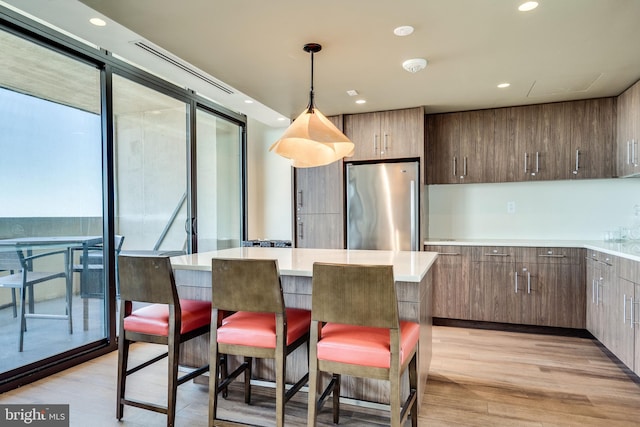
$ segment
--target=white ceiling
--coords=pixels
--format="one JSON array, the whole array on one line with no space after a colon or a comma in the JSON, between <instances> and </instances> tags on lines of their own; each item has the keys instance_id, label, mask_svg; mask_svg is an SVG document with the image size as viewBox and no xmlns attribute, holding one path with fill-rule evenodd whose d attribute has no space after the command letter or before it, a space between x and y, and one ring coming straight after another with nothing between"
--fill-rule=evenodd
<instances>
[{"instance_id":1,"label":"white ceiling","mask_svg":"<svg viewBox=\"0 0 640 427\"><path fill-rule=\"evenodd\" d=\"M194 0L186 1L164 0L4 0L40 18L200 92L228 107L274 126L279 115L294 119L307 104L310 79L310 57L301 49L306 42L318 42L324 47L315 57L315 90L317 107L327 115L425 106L425 112L446 112L617 95L640 78L640 0L538 0L541 6L529 13L518 12L519 0L328 0L317 2L298 0ZM235 93L227 94L166 64L131 43L143 38L212 77ZM426 69L413 75L401 67L403 60L423 56L429 63ZM399 25L412 25L416 31L408 37L396 37L392 30ZM91 16L105 17L109 25L99 28L86 22ZM361 96L351 98L345 91L356 89ZM497 89L497 83L511 82L509 89ZM355 98L366 98L367 104L355 105ZM249 97L257 102L249 106L243 101Z\"/></svg>"}]
</instances>

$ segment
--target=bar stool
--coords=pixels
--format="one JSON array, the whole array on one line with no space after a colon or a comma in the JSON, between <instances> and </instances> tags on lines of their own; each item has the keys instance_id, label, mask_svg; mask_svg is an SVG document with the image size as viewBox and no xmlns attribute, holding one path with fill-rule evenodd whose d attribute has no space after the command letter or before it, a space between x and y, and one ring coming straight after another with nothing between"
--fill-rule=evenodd
<instances>
[{"instance_id":1,"label":"bar stool","mask_svg":"<svg viewBox=\"0 0 640 427\"><path fill-rule=\"evenodd\" d=\"M178 367L180 344L210 331L211 317L211 302L179 299L169 257L141 257L120 255L119 266L121 305L119 327L117 406L117 419L122 420L124 405L132 406L165 414L167 415L167 426L174 426L177 391L177 386L208 371L208 364L178 378ZM168 356L168 379L167 406L126 398L125 393L126 377L162 359ZM142 363L128 370L129 347L132 342L143 342L168 345L168 352ZM133 311L132 302L152 303Z\"/></svg>"},{"instance_id":2,"label":"bar stool","mask_svg":"<svg viewBox=\"0 0 640 427\"><path fill-rule=\"evenodd\" d=\"M339 404L341 375L388 380L390 384L390 412L391 426L398 427L404 422L410 412L412 426L417 427L417 349L419 337L419 327L417 323L399 320L397 299L392 266L367 265L348 265L315 263L313 267L312 292L312 317L310 337L310 373L308 403L308 426L315 426L318 412L329 395L333 394L333 422L337 424L339 420ZM408 367L409 373L409 396L401 405L401 378ZM321 381L318 380L320 371L332 374L332 379L322 393Z\"/></svg>"},{"instance_id":3,"label":"bar stool","mask_svg":"<svg viewBox=\"0 0 640 427\"><path fill-rule=\"evenodd\" d=\"M307 310L285 308L284 299L276 260L233 259L212 259L212 319L217 319L219 310L234 313L224 318L219 326L212 324L211 333L210 361L220 360L220 354L243 356L244 362L225 378L220 378L218 363L210 376L209 405L209 426L213 427L217 414L218 393L225 390L229 384L240 374L244 372L244 385L245 403L250 404L251 388L252 357L275 359L276 383L276 425L280 427L284 425L284 404L307 382L308 372L285 393L286 356L308 341L311 312Z\"/></svg>"}]
</instances>

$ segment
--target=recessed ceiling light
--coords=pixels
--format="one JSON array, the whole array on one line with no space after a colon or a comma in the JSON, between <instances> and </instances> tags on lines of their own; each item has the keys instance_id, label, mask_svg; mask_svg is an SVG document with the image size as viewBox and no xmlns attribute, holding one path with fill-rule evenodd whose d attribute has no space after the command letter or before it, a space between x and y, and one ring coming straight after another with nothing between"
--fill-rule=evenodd
<instances>
[{"instance_id":1,"label":"recessed ceiling light","mask_svg":"<svg viewBox=\"0 0 640 427\"><path fill-rule=\"evenodd\" d=\"M276 120L280 121L284 121L287 120L287 119L283 117L280 117Z\"/></svg>"},{"instance_id":2,"label":"recessed ceiling light","mask_svg":"<svg viewBox=\"0 0 640 427\"><path fill-rule=\"evenodd\" d=\"M501 83L496 86L499 88L506 88L510 86L510 83L508 83L504 82L506 83Z\"/></svg>"},{"instance_id":3,"label":"recessed ceiling light","mask_svg":"<svg viewBox=\"0 0 640 427\"><path fill-rule=\"evenodd\" d=\"M106 22L103 19L99 18L92 18L88 21L93 25L103 27L101 26L106 26Z\"/></svg>"},{"instance_id":4,"label":"recessed ceiling light","mask_svg":"<svg viewBox=\"0 0 640 427\"><path fill-rule=\"evenodd\" d=\"M526 2L521 4L518 8L519 11L524 11L522 12L530 11L538 7L538 2L534 1L528 1Z\"/></svg>"},{"instance_id":5,"label":"recessed ceiling light","mask_svg":"<svg viewBox=\"0 0 640 427\"><path fill-rule=\"evenodd\" d=\"M414 29L412 26L399 26L393 30L394 34L401 37L403 36L407 36L413 33Z\"/></svg>"},{"instance_id":6,"label":"recessed ceiling light","mask_svg":"<svg viewBox=\"0 0 640 427\"><path fill-rule=\"evenodd\" d=\"M367 101L363 99L359 99L355 101L357 105L358 104L365 104L366 102Z\"/></svg>"},{"instance_id":7,"label":"recessed ceiling light","mask_svg":"<svg viewBox=\"0 0 640 427\"><path fill-rule=\"evenodd\" d=\"M244 101L246 104L252 104L255 102L252 100L248 99Z\"/></svg>"}]
</instances>

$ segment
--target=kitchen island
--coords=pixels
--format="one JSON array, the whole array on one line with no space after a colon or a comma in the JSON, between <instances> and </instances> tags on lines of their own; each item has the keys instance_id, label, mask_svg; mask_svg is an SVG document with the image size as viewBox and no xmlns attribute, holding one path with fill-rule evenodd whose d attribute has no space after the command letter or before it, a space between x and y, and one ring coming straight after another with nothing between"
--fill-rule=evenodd
<instances>
[{"instance_id":1,"label":"kitchen island","mask_svg":"<svg viewBox=\"0 0 640 427\"><path fill-rule=\"evenodd\" d=\"M311 309L311 295L313 262L350 264L393 265L398 300L399 314L402 320L410 320L420 323L420 342L418 360L419 381L418 386L418 403L422 400L432 353L431 320L432 294L430 269L437 257L437 253L429 252L315 249L254 247L243 247L172 257L171 261L181 297L196 299L211 299L211 258L250 259L277 259L285 301L288 307ZM363 379L344 379L341 389L341 396L376 403L389 404L388 384L384 381ZM180 363L189 366L198 366L209 357L208 335L194 343L186 343ZM303 346L290 355L287 365L287 381L291 382L308 370L306 347ZM256 361L254 376L260 380L272 380L273 364L267 360Z\"/></svg>"}]
</instances>

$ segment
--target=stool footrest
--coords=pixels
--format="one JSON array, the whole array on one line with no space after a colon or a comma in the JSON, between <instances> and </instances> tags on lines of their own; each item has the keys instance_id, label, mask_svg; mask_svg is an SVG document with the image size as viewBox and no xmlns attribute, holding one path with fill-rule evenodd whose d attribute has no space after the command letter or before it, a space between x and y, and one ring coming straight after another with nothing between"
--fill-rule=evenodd
<instances>
[{"instance_id":1,"label":"stool footrest","mask_svg":"<svg viewBox=\"0 0 640 427\"><path fill-rule=\"evenodd\" d=\"M323 407L326 400L331 394L336 387L339 387L339 381L340 381L338 376L334 374L331 380L319 398L316 403L316 407L318 411Z\"/></svg>"},{"instance_id":2,"label":"stool footrest","mask_svg":"<svg viewBox=\"0 0 640 427\"><path fill-rule=\"evenodd\" d=\"M179 385L183 384L183 383L203 374L204 373L208 371L209 371L209 366L208 364L206 365L194 370L195 371L190 372L179 378L178 377L177 384Z\"/></svg>"},{"instance_id":3,"label":"stool footrest","mask_svg":"<svg viewBox=\"0 0 640 427\"><path fill-rule=\"evenodd\" d=\"M309 374L310 373L306 373L303 377L298 380L290 389L285 392L285 402L286 402L298 391L308 382Z\"/></svg>"},{"instance_id":4,"label":"stool footrest","mask_svg":"<svg viewBox=\"0 0 640 427\"><path fill-rule=\"evenodd\" d=\"M412 389L411 388L410 393L403 406L400 415L400 420L404 420L408 410L414 406L414 402L417 398L417 394L416 389Z\"/></svg>"},{"instance_id":5,"label":"stool footrest","mask_svg":"<svg viewBox=\"0 0 640 427\"><path fill-rule=\"evenodd\" d=\"M249 362L245 361L237 368L218 384L217 394L224 390L226 390L227 386L237 377L243 372L249 368Z\"/></svg>"},{"instance_id":6,"label":"stool footrest","mask_svg":"<svg viewBox=\"0 0 640 427\"><path fill-rule=\"evenodd\" d=\"M126 399L122 398L120 402L125 405L136 407L164 414L167 414L168 410L167 407L151 403L141 401L133 399Z\"/></svg>"},{"instance_id":7,"label":"stool footrest","mask_svg":"<svg viewBox=\"0 0 640 427\"><path fill-rule=\"evenodd\" d=\"M162 354L139 365L126 371L125 375L127 376L132 374L150 365L167 357L168 356L168 352Z\"/></svg>"}]
</instances>

